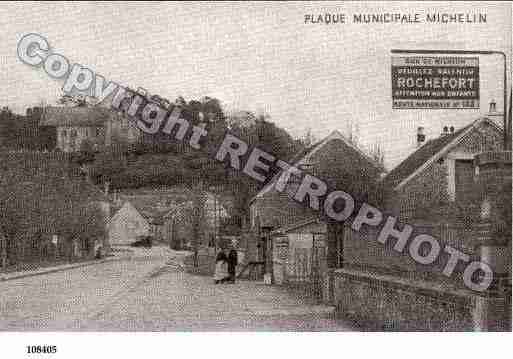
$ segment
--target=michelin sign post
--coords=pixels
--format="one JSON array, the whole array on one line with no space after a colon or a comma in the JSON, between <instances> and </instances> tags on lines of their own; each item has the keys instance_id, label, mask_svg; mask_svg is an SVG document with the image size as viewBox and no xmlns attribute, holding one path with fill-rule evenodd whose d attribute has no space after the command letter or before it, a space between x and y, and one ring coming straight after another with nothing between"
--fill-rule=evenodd
<instances>
[{"instance_id":1,"label":"michelin sign post","mask_svg":"<svg viewBox=\"0 0 513 359\"><path fill-rule=\"evenodd\" d=\"M392 57L392 100L394 109L479 109L479 57L404 56Z\"/></svg>"}]
</instances>

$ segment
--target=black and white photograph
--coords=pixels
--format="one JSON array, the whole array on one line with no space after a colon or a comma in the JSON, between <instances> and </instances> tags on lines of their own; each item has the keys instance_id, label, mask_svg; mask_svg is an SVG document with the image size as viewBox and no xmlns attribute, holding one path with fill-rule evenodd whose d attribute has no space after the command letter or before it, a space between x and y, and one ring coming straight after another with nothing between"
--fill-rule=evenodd
<instances>
[{"instance_id":1,"label":"black and white photograph","mask_svg":"<svg viewBox=\"0 0 513 359\"><path fill-rule=\"evenodd\" d=\"M282 335L314 349L314 338L331 338L334 344L318 346L327 351L365 338L368 347L376 335L393 332L408 343L430 333L457 338L470 332L511 332L512 180L512 2L212 2L64 2L3 2L0 7L0 339L1 358L109 358L117 356L102 349L111 336L128 351L122 357L132 358L129 347L144 347L144 336L167 343L166 358L185 332L195 345L171 356L212 355L246 357L245 351L269 349L264 342ZM321 356L321 352L290 354L291 358ZM208 344L199 344L204 333L210 333Z\"/></svg>"}]
</instances>

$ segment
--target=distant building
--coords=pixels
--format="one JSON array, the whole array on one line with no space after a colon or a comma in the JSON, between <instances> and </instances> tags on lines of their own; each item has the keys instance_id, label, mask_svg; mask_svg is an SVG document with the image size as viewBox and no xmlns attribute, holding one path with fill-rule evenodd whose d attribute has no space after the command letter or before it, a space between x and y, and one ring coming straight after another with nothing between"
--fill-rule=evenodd
<instances>
[{"instance_id":1,"label":"distant building","mask_svg":"<svg viewBox=\"0 0 513 359\"><path fill-rule=\"evenodd\" d=\"M40 122L40 127L51 128L55 128L56 136L56 148L64 152L75 152L81 150L81 145L86 141L96 149L100 149L104 146L109 146L119 143L133 143L139 140L141 136L141 131L125 116L103 107L97 106L77 106L73 107L67 106L60 107L50 106L45 108L43 118Z\"/></svg>"},{"instance_id":2,"label":"distant building","mask_svg":"<svg viewBox=\"0 0 513 359\"><path fill-rule=\"evenodd\" d=\"M118 142L125 143L135 143L141 140L143 132L136 126L135 121L120 113L112 112L109 120L105 124L105 145L108 146L114 145Z\"/></svg>"},{"instance_id":3,"label":"distant building","mask_svg":"<svg viewBox=\"0 0 513 359\"><path fill-rule=\"evenodd\" d=\"M193 207L189 191L183 188L175 187L171 188L153 189L144 188L133 190L128 190L115 194L113 202L118 209L111 219L109 226L109 236L112 244L125 245L134 242L138 236L148 235L157 240L163 241L177 250L191 246L194 232L192 227ZM215 238L219 231L222 219L228 218L228 213L225 207L227 202L209 192L205 192L200 232L200 246L208 246L209 240Z\"/></svg>"},{"instance_id":4,"label":"distant building","mask_svg":"<svg viewBox=\"0 0 513 359\"><path fill-rule=\"evenodd\" d=\"M100 146L105 143L105 124L108 120L110 116L110 112L107 108L96 107L78 106L72 107L67 106L63 107L48 107L45 109L44 116L39 126L50 126L55 127L57 140L56 147L64 152L70 152L79 151L83 142L87 139L92 145Z\"/></svg>"},{"instance_id":5,"label":"distant building","mask_svg":"<svg viewBox=\"0 0 513 359\"><path fill-rule=\"evenodd\" d=\"M128 245L136 241L139 236L145 236L150 235L150 224L146 218L127 200L123 205L113 216L110 220L108 227L108 234L111 245Z\"/></svg>"}]
</instances>

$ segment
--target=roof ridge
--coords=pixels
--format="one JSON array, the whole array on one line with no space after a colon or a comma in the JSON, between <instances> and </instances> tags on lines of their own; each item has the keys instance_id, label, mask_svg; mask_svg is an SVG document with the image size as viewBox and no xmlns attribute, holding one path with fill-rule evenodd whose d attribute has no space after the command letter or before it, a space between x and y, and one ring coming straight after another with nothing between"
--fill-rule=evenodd
<instances>
[{"instance_id":1,"label":"roof ridge","mask_svg":"<svg viewBox=\"0 0 513 359\"><path fill-rule=\"evenodd\" d=\"M449 150L458 144L472 129L485 122L493 125L497 130L502 131L492 120L484 116L481 116L454 132L449 134L439 136L431 139L424 144L409 155L388 173L381 181L384 182L389 181L395 190L404 183L426 164L431 162L443 152ZM422 157L416 160L415 156Z\"/></svg>"},{"instance_id":2,"label":"roof ridge","mask_svg":"<svg viewBox=\"0 0 513 359\"><path fill-rule=\"evenodd\" d=\"M332 140L337 139L341 140L348 146L354 150L366 159L369 163L377 168L379 167L377 163L371 157L361 150L358 146L354 144L348 139L339 131L335 129L331 131L329 135L326 136L315 144L303 150L298 152L298 154L305 152L301 158L297 159L291 164L296 167L302 160L309 156L311 156L318 150ZM278 173L274 175L268 183L254 196L250 199L248 203L252 203L255 199L262 196L270 190L278 179L283 171L279 171Z\"/></svg>"}]
</instances>

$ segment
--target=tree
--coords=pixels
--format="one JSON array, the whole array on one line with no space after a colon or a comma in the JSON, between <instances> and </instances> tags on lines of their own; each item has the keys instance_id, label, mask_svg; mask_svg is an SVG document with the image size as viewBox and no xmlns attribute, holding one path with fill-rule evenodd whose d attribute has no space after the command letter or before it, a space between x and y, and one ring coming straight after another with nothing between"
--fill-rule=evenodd
<instances>
[{"instance_id":1,"label":"tree","mask_svg":"<svg viewBox=\"0 0 513 359\"><path fill-rule=\"evenodd\" d=\"M191 220L193 233L192 234L192 244L194 256L194 267L198 267L198 255L200 244L201 244L204 232L205 208L206 196L204 184L203 179L199 179L193 183L192 190L192 216Z\"/></svg>"},{"instance_id":2,"label":"tree","mask_svg":"<svg viewBox=\"0 0 513 359\"><path fill-rule=\"evenodd\" d=\"M380 144L376 142L372 147L370 154L370 156L381 169L383 171L385 171L385 159L384 152Z\"/></svg>"},{"instance_id":3,"label":"tree","mask_svg":"<svg viewBox=\"0 0 513 359\"><path fill-rule=\"evenodd\" d=\"M106 151L99 153L96 157L95 155L95 160L91 167L90 172L91 177L95 179L97 183L104 183L109 182L109 183L118 179L122 176L126 169L127 164L125 154L112 151Z\"/></svg>"},{"instance_id":4,"label":"tree","mask_svg":"<svg viewBox=\"0 0 513 359\"><path fill-rule=\"evenodd\" d=\"M304 147L308 148L315 144L318 140L317 139L312 133L312 132L311 128L308 128L306 133L305 134L300 140Z\"/></svg>"},{"instance_id":5,"label":"tree","mask_svg":"<svg viewBox=\"0 0 513 359\"><path fill-rule=\"evenodd\" d=\"M347 130L347 137L349 141L350 142L356 146L358 146L359 138L359 127L358 123L354 124L352 120L350 120L347 125L348 129Z\"/></svg>"},{"instance_id":6,"label":"tree","mask_svg":"<svg viewBox=\"0 0 513 359\"><path fill-rule=\"evenodd\" d=\"M95 158L95 152L96 152L93 144L89 139L85 139L80 143L80 148L78 153L75 157L75 161L80 165L93 162Z\"/></svg>"}]
</instances>

